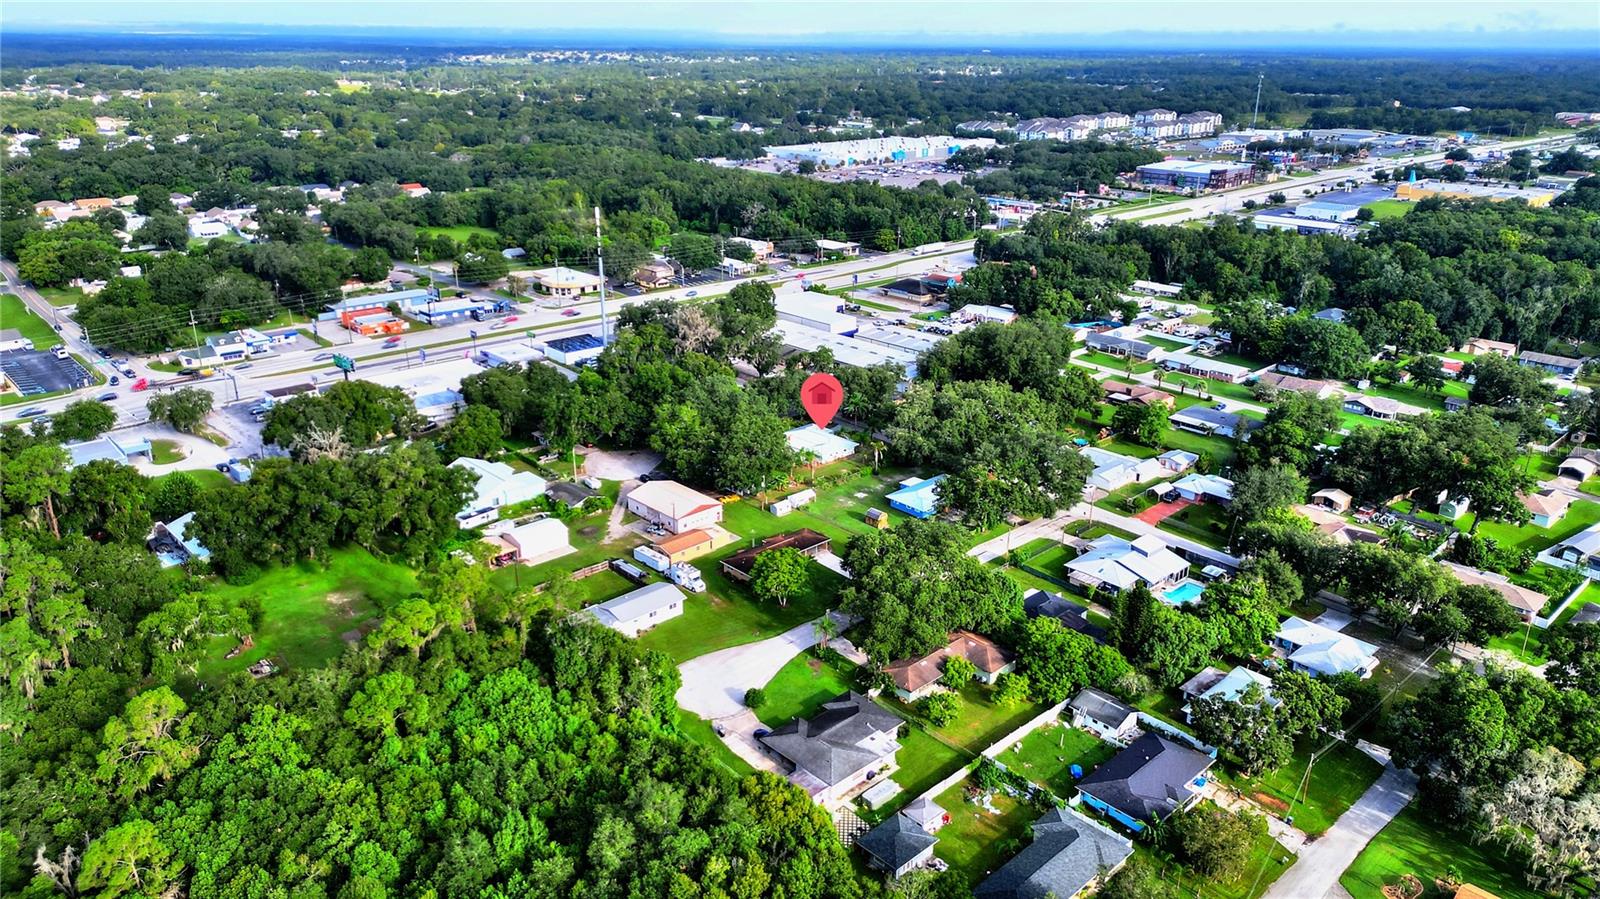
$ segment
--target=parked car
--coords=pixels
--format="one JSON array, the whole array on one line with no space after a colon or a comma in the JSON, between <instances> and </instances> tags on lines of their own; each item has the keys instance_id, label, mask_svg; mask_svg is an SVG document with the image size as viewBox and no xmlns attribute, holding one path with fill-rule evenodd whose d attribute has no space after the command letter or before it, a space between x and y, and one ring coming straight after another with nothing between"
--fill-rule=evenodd
<instances>
[{"instance_id":1,"label":"parked car","mask_svg":"<svg viewBox=\"0 0 1600 899\"><path fill-rule=\"evenodd\" d=\"M1226 403L1219 401L1213 405L1213 409L1220 411L1226 410Z\"/></svg>"}]
</instances>

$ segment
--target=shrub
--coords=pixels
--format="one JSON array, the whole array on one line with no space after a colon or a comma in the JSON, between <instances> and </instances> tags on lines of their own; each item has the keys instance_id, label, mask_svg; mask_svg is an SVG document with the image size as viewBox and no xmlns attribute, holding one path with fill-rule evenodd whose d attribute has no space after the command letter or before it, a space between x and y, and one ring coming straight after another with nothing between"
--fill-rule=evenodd
<instances>
[{"instance_id":1,"label":"shrub","mask_svg":"<svg viewBox=\"0 0 1600 899\"><path fill-rule=\"evenodd\" d=\"M959 701L954 693L940 692L923 698L916 703L917 710L928 723L935 727L941 727L953 722L959 714Z\"/></svg>"},{"instance_id":2,"label":"shrub","mask_svg":"<svg viewBox=\"0 0 1600 899\"><path fill-rule=\"evenodd\" d=\"M744 702L747 707L754 710L765 704L766 696L764 689L759 687L752 687L747 690L744 696Z\"/></svg>"}]
</instances>

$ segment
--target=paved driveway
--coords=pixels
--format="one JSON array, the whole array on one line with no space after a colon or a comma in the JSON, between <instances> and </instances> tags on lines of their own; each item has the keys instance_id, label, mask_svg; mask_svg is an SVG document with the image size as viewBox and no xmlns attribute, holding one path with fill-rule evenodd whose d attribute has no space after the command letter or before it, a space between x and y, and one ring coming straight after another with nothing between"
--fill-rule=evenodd
<instances>
[{"instance_id":1,"label":"paved driveway","mask_svg":"<svg viewBox=\"0 0 1600 899\"><path fill-rule=\"evenodd\" d=\"M681 707L703 718L714 721L745 711L743 696L748 688L765 686L785 664L819 641L813 622L807 622L775 637L718 651L687 661L679 666L683 684L675 697Z\"/></svg>"},{"instance_id":2,"label":"paved driveway","mask_svg":"<svg viewBox=\"0 0 1600 899\"><path fill-rule=\"evenodd\" d=\"M1388 765L1377 781L1318 839L1305 845L1297 860L1264 894L1264 899L1322 899L1333 891L1339 878L1372 838L1398 814L1415 796L1417 778L1411 772Z\"/></svg>"}]
</instances>

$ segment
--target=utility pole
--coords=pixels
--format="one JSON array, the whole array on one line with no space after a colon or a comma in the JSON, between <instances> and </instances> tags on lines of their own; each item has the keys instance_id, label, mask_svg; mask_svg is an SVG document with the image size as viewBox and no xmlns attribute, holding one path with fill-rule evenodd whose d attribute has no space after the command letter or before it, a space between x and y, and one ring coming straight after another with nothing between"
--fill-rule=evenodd
<instances>
[{"instance_id":1,"label":"utility pole","mask_svg":"<svg viewBox=\"0 0 1600 899\"><path fill-rule=\"evenodd\" d=\"M1252 131L1256 126L1259 113L1259 109L1262 86L1264 82L1264 72L1259 74L1258 79L1258 87L1251 124Z\"/></svg>"},{"instance_id":2,"label":"utility pole","mask_svg":"<svg viewBox=\"0 0 1600 899\"><path fill-rule=\"evenodd\" d=\"M598 274L600 281L600 337L603 347L608 343L606 311L606 280L603 256L603 244L601 234L600 209L596 204L594 212Z\"/></svg>"},{"instance_id":3,"label":"utility pole","mask_svg":"<svg viewBox=\"0 0 1600 899\"><path fill-rule=\"evenodd\" d=\"M196 325L197 325L193 310L189 311L189 323L191 327L192 336L197 349L200 344L198 337Z\"/></svg>"}]
</instances>

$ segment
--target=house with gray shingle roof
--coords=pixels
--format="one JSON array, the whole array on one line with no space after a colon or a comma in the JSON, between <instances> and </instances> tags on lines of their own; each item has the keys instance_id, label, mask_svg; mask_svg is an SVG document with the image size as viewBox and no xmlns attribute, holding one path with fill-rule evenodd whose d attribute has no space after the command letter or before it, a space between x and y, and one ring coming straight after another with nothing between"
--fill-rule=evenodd
<instances>
[{"instance_id":1,"label":"house with gray shingle roof","mask_svg":"<svg viewBox=\"0 0 1600 899\"><path fill-rule=\"evenodd\" d=\"M902 721L899 717L861 694L851 691L828 702L810 719L798 718L759 738L760 742L790 766L789 780L799 786L820 803L826 805L848 798L872 776L896 768L895 755L900 747L896 737Z\"/></svg>"},{"instance_id":2,"label":"house with gray shingle roof","mask_svg":"<svg viewBox=\"0 0 1600 899\"><path fill-rule=\"evenodd\" d=\"M856 846L864 852L873 866L888 873L891 879L896 879L911 870L925 864L932 855L937 839L905 814L896 814L857 839Z\"/></svg>"},{"instance_id":3,"label":"house with gray shingle roof","mask_svg":"<svg viewBox=\"0 0 1600 899\"><path fill-rule=\"evenodd\" d=\"M1160 821L1195 802L1206 783L1206 774L1215 762L1213 757L1153 732L1147 732L1079 782L1079 795L1083 802L1133 830L1140 831L1149 823Z\"/></svg>"},{"instance_id":4,"label":"house with gray shingle roof","mask_svg":"<svg viewBox=\"0 0 1600 899\"><path fill-rule=\"evenodd\" d=\"M1033 842L980 884L974 892L976 899L1042 899L1046 897L1075 897L1109 877L1123 865L1133 852L1132 842L1068 809L1052 809L1033 823Z\"/></svg>"}]
</instances>

